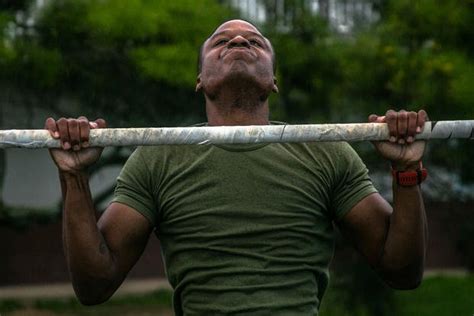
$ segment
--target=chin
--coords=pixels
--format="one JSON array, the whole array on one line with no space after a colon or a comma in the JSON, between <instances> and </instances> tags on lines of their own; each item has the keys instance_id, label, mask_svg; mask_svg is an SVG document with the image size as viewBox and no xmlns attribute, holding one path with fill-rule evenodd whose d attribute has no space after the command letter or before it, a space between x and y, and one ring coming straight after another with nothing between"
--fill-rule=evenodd
<instances>
[{"instance_id":1,"label":"chin","mask_svg":"<svg viewBox=\"0 0 474 316\"><path fill-rule=\"evenodd\" d=\"M235 60L230 66L227 71L228 74L231 75L237 74L246 75L250 76L252 72L251 68L246 61L242 60Z\"/></svg>"},{"instance_id":2,"label":"chin","mask_svg":"<svg viewBox=\"0 0 474 316\"><path fill-rule=\"evenodd\" d=\"M266 82L269 81L273 83L273 75L267 76L264 74L259 73L254 69L244 62L238 62L232 64L227 71L222 73L222 78L224 81L227 80L235 81L235 80L252 82L252 84L261 86L262 85L266 85Z\"/></svg>"},{"instance_id":3,"label":"chin","mask_svg":"<svg viewBox=\"0 0 474 316\"><path fill-rule=\"evenodd\" d=\"M205 90L208 96L215 97L223 90L236 90L250 94L266 95L270 94L273 88L273 74L269 75L265 73L259 73L247 64L243 62L237 62L239 63L234 63L228 68L219 73L219 75L212 78L213 79L205 82Z\"/></svg>"}]
</instances>

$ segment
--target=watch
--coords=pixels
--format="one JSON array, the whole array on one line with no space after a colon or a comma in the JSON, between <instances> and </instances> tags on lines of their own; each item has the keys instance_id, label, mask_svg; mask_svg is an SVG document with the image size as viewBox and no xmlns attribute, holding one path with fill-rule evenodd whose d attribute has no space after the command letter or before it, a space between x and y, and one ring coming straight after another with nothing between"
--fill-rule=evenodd
<instances>
[{"instance_id":1,"label":"watch","mask_svg":"<svg viewBox=\"0 0 474 316\"><path fill-rule=\"evenodd\" d=\"M402 171L394 170L392 167L392 175L398 185L405 186L413 186L421 184L427 177L428 175L427 169L423 167L421 161L419 167L419 168L415 170L410 170Z\"/></svg>"}]
</instances>

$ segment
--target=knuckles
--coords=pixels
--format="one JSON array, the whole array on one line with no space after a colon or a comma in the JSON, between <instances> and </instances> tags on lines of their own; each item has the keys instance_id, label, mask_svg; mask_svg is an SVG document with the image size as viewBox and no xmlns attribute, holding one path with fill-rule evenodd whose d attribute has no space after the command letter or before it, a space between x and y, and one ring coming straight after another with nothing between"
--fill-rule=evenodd
<instances>
[{"instance_id":1,"label":"knuckles","mask_svg":"<svg viewBox=\"0 0 474 316\"><path fill-rule=\"evenodd\" d=\"M397 116L397 113L395 111L391 110L389 110L388 112L387 110L385 117L386 115L386 121L389 122L396 120Z\"/></svg>"},{"instance_id":2,"label":"knuckles","mask_svg":"<svg viewBox=\"0 0 474 316\"><path fill-rule=\"evenodd\" d=\"M395 111L389 108L385 115L385 122L387 123L390 135L390 142L398 142L399 144L412 143L414 140L414 136L419 133L425 122L428 118L427 114L425 110L421 110L417 112L413 111L407 111L403 109L399 111ZM376 121L372 118L377 116L373 114L369 116L369 122L374 122Z\"/></svg>"},{"instance_id":3,"label":"knuckles","mask_svg":"<svg viewBox=\"0 0 474 316\"><path fill-rule=\"evenodd\" d=\"M104 119L99 119L93 122L89 121L86 117L82 116L78 118L68 118L62 117L57 120L51 117L47 118L45 122L45 129L49 130L52 137L61 139L61 145L64 150L72 150L76 151L85 148L89 147L89 135L90 129L97 128L102 128L106 127L106 123Z\"/></svg>"},{"instance_id":4,"label":"knuckles","mask_svg":"<svg viewBox=\"0 0 474 316\"><path fill-rule=\"evenodd\" d=\"M408 116L407 114L408 113L404 111L400 111L398 114L398 119L405 120L406 120Z\"/></svg>"}]
</instances>

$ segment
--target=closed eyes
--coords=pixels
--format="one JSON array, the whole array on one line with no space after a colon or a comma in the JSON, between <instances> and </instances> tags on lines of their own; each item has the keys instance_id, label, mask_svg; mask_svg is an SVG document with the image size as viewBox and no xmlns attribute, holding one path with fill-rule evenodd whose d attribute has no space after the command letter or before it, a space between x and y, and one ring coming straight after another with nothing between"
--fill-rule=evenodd
<instances>
[{"instance_id":1,"label":"closed eyes","mask_svg":"<svg viewBox=\"0 0 474 316\"><path fill-rule=\"evenodd\" d=\"M250 42L249 43L254 46L263 47L262 43L258 40L252 39L248 41Z\"/></svg>"},{"instance_id":2,"label":"closed eyes","mask_svg":"<svg viewBox=\"0 0 474 316\"><path fill-rule=\"evenodd\" d=\"M215 42L214 46L217 46L225 44L230 40L226 39L219 39L219 40Z\"/></svg>"},{"instance_id":3,"label":"closed eyes","mask_svg":"<svg viewBox=\"0 0 474 316\"><path fill-rule=\"evenodd\" d=\"M257 39L251 39L247 41L253 46L262 47L263 47L263 44ZM224 38L216 41L213 46L218 46L227 44L229 41L230 40Z\"/></svg>"}]
</instances>

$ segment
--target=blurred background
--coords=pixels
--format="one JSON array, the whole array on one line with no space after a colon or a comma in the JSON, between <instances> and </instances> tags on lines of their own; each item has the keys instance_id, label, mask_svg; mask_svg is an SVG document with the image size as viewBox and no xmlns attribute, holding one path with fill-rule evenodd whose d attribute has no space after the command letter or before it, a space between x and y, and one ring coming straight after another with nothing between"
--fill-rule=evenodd
<instances>
[{"instance_id":1,"label":"blurred background","mask_svg":"<svg viewBox=\"0 0 474 316\"><path fill-rule=\"evenodd\" d=\"M184 126L206 120L202 96L194 93L198 48L220 23L231 18L243 18L257 25L272 42L276 52L280 93L271 97L271 119L292 123L365 122L370 113L383 114L388 108L412 110L426 109L432 120L474 119L474 2L470 0L198 0L127 0L0 0L0 129L42 128L46 117L104 117L112 127ZM88 314L171 315L169 287L165 281L158 240L153 236L144 255L112 301L99 307L81 308L73 298L61 245L61 202L57 173L45 150L0 150L0 314L25 315ZM424 162L431 174L423 186L430 229L430 239L425 280L420 288L404 293L386 288L346 242L339 239L332 269L331 286L322 305L322 315L472 315L474 311L474 193L473 141L431 141ZM116 177L132 148L109 148L91 171L94 200L99 211L106 207L113 191ZM370 144L360 143L353 145L366 162L377 188L391 201L389 166L374 154Z\"/></svg>"}]
</instances>

